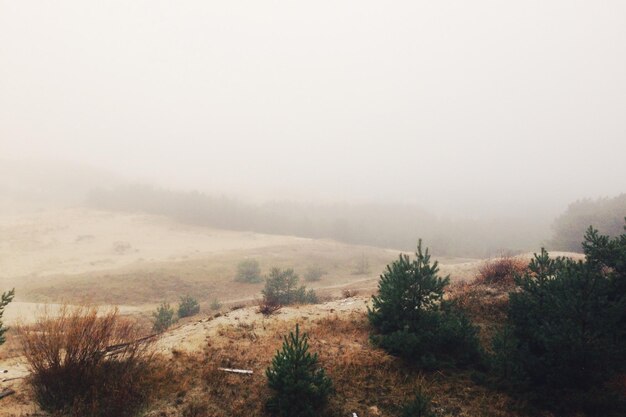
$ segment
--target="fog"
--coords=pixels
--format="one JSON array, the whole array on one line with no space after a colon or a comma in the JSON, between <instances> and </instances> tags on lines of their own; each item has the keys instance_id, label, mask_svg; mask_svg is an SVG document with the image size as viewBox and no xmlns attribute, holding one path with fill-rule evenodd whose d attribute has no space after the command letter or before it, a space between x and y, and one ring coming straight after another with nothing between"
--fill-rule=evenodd
<instances>
[{"instance_id":1,"label":"fog","mask_svg":"<svg viewBox=\"0 0 626 417\"><path fill-rule=\"evenodd\" d=\"M626 24L625 1L396 1L319 1L307 3L288 1L54 1L0 1L0 156L5 164L61 161L101 170L134 182L235 197L247 201L352 202L414 204L435 213L456 216L544 215L552 218L574 200L584 197L614 196L626 190Z\"/></svg>"}]
</instances>

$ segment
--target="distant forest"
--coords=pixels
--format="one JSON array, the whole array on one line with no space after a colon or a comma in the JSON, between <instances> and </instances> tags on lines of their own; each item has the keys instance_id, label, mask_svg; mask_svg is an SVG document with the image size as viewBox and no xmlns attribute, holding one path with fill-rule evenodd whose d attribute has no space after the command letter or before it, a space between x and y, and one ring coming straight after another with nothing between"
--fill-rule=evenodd
<instances>
[{"instance_id":1,"label":"distant forest","mask_svg":"<svg viewBox=\"0 0 626 417\"><path fill-rule=\"evenodd\" d=\"M353 244L359 244L404 250L415 250L418 238L422 238L435 256L485 257L530 250L537 250L541 240L546 237L549 231L548 224L539 224L531 219L508 218L490 219L450 219L437 216L415 205L379 204L321 204L283 201L260 204L252 204L225 197L218 197L196 192L173 191L145 185L134 185L91 190L87 202L89 206L101 209L133 212L137 211L167 216L186 223L233 230L251 231L261 233L290 235L312 238L327 238Z\"/></svg>"},{"instance_id":2,"label":"distant forest","mask_svg":"<svg viewBox=\"0 0 626 417\"><path fill-rule=\"evenodd\" d=\"M626 193L613 198L604 198L595 200L591 199L583 199L570 204L566 211L555 220L553 227L554 234L550 246L555 249L571 251L582 251L581 241L585 231L590 225L599 230L601 234L606 234L613 237L616 237L624 233L624 229L626 213Z\"/></svg>"}]
</instances>

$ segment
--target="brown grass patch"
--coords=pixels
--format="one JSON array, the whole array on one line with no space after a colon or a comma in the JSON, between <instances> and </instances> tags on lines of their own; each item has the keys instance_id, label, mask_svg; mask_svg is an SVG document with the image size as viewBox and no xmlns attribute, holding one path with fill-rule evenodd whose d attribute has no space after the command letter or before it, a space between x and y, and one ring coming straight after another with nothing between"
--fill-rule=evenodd
<instances>
[{"instance_id":1,"label":"brown grass patch","mask_svg":"<svg viewBox=\"0 0 626 417\"><path fill-rule=\"evenodd\" d=\"M509 292L514 291L516 287L515 282L515 276L527 272L528 262L520 258L506 256L493 260L486 261L479 269L478 274L472 282L458 282L448 286L446 297L455 301L468 314L471 319L480 329L481 344L489 349L493 334L506 319L507 315L508 297Z\"/></svg>"},{"instance_id":2,"label":"brown grass patch","mask_svg":"<svg viewBox=\"0 0 626 417\"><path fill-rule=\"evenodd\" d=\"M342 315L333 315L315 320L287 320L271 319L266 322L264 331L257 333L247 325L236 324L220 329L218 336L211 339L203 354L181 354L173 358L180 388L165 401L176 406L154 410L150 415L159 416L267 416L264 405L269 395L265 371L282 342L282 337L299 322L302 330L309 334L310 352L318 352L320 364L332 379L336 392L330 399L328 407L320 416L347 416L356 413L361 417L375 416L382 417L397 415L402 405L413 398L416 391L421 389L433 397L433 406L443 416L513 416L520 415L509 410L510 399L503 394L492 392L472 382L469 373L458 371L428 373L409 368L401 361L372 346L369 341L369 326L365 312L355 312ZM220 371L218 367L254 370L252 375L233 374Z\"/></svg>"},{"instance_id":3,"label":"brown grass patch","mask_svg":"<svg viewBox=\"0 0 626 417\"><path fill-rule=\"evenodd\" d=\"M502 286L510 288L515 286L514 279L516 275L520 275L527 271L528 267L528 261L517 257L504 256L504 257L486 261L479 269L479 273L476 279L486 284Z\"/></svg>"}]
</instances>

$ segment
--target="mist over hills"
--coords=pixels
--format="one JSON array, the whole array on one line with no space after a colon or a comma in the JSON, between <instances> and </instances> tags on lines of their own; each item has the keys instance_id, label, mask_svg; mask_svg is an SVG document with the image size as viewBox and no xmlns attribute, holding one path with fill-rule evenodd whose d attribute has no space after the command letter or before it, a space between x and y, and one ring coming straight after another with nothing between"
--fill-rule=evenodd
<instances>
[{"instance_id":1,"label":"mist over hills","mask_svg":"<svg viewBox=\"0 0 626 417\"><path fill-rule=\"evenodd\" d=\"M87 165L70 162L43 160L20 160L0 159L0 212L16 212L38 210L53 207L63 207L83 204L89 191L95 187L112 187L119 186L125 182L121 177L108 171Z\"/></svg>"},{"instance_id":2,"label":"mist over hills","mask_svg":"<svg viewBox=\"0 0 626 417\"><path fill-rule=\"evenodd\" d=\"M0 212L9 213L75 206L83 206L110 211L142 212L167 216L185 223L223 229L315 238L327 238L353 244L360 244L411 251L421 237L438 256L490 257L503 254L537 250L543 245L555 249L580 250L578 241L582 231L591 224L610 234L621 227L626 210L623 195L611 199L583 200L573 203L557 219L549 209L544 213L529 213L525 216L515 213L491 213L480 216L440 214L425 204L376 201L347 201L321 202L312 200L297 200L277 197L264 201L247 200L238 196L170 188L126 178L106 170L69 162L3 160L0 164Z\"/></svg>"},{"instance_id":3,"label":"mist over hills","mask_svg":"<svg viewBox=\"0 0 626 417\"><path fill-rule=\"evenodd\" d=\"M247 230L264 233L292 235L313 238L329 238L349 243L369 245L404 250L414 249L418 239L423 238L437 255L483 257L535 249L548 235L549 219L522 219L511 216L493 217L479 219L463 218L454 219L437 215L415 204L351 203L340 202L327 204L278 200L257 204L248 203L234 198L219 197L197 192L178 191L143 185L127 185L111 189L95 189L88 195L87 204L91 207L108 210L138 211L169 216L188 223L233 230Z\"/></svg>"}]
</instances>

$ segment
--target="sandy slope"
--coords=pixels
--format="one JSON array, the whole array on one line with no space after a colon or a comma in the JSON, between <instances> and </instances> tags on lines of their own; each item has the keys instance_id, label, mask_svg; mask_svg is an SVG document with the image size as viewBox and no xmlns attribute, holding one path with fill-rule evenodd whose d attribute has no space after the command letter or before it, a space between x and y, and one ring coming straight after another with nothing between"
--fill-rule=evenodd
<instances>
[{"instance_id":1,"label":"sandy slope","mask_svg":"<svg viewBox=\"0 0 626 417\"><path fill-rule=\"evenodd\" d=\"M0 217L0 285L7 286L23 280L55 274L70 274L115 268L143 261L162 261L186 259L223 251L248 249L297 242L300 238L218 230L184 225L163 217L140 214L115 213L76 208L31 214L6 216Z\"/></svg>"},{"instance_id":2,"label":"sandy slope","mask_svg":"<svg viewBox=\"0 0 626 417\"><path fill-rule=\"evenodd\" d=\"M271 316L266 317L259 313L256 306L243 308L230 312L216 318L209 317L179 326L169 331L160 337L156 344L157 350L168 355L175 351L199 352L206 346L207 340L219 337L221 331L232 326L254 330L255 334L260 335L265 329L265 323L271 321L291 321L295 319L302 321L329 316L335 314L343 314L356 311L365 311L370 299L365 297L353 297L344 299L332 301L320 304L284 307Z\"/></svg>"},{"instance_id":3,"label":"sandy slope","mask_svg":"<svg viewBox=\"0 0 626 417\"><path fill-rule=\"evenodd\" d=\"M159 352L167 356L177 352L200 352L206 347L209 340L214 343L219 342L222 332L235 331L243 328L255 335L263 334L266 325L271 321L282 321L286 322L294 320L304 321L357 311L365 311L370 299L363 297L354 297L315 305L284 307L272 316L266 317L259 313L256 306L248 307L229 312L218 317L211 316L199 317L188 323L171 328L156 340L155 349ZM23 358L16 356L9 357L5 354L0 356L0 389L11 388L18 392L17 396L3 400L3 406L0 410L0 416L22 415L33 410L33 405L27 405L30 400L25 397L26 389L24 379L29 373Z\"/></svg>"},{"instance_id":4,"label":"sandy slope","mask_svg":"<svg viewBox=\"0 0 626 417\"><path fill-rule=\"evenodd\" d=\"M65 301L131 305L148 309L164 299L174 302L183 293L195 294L205 302L215 298L225 302L238 302L258 297L262 284L251 285L232 283L237 264L241 259L252 257L260 261L264 272L273 266L295 268L301 275L307 266L320 266L328 272L321 281L307 284L337 297L345 287L367 292L375 289L379 273L384 270L385 265L397 257L399 251L345 244L334 241L219 230L182 224L167 218L153 215L117 213L77 208L36 213L0 216L0 290L16 287L18 300L54 303ZM453 280L474 278L483 260L443 257L440 261L442 275L449 274ZM27 316L39 306L15 303L7 313L8 320L14 320L17 315ZM360 275L353 274L354 261L366 255L370 264L370 272Z\"/></svg>"}]
</instances>

